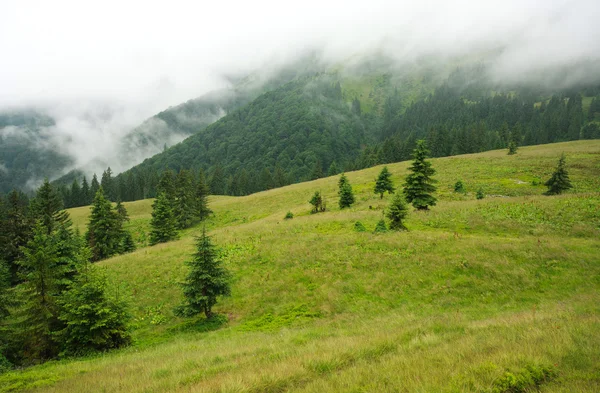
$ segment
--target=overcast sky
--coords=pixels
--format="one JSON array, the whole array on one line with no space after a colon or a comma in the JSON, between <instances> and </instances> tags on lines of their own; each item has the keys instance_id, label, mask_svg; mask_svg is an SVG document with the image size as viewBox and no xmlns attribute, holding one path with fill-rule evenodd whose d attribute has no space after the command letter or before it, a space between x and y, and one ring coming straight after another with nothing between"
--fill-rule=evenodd
<instances>
[{"instance_id":1,"label":"overcast sky","mask_svg":"<svg viewBox=\"0 0 600 393\"><path fill-rule=\"evenodd\" d=\"M270 1L111 1L57 1L1 0L0 5L0 105L63 99L98 98L126 102L156 103L160 106L175 104L224 84L218 76L224 72L246 71L262 65L266 61L282 60L306 48L325 47L329 56L341 58L379 46L400 57L435 51L454 52L486 45L508 44L508 59L520 67L600 56L600 0L565 1L430 1L347 1L307 0L300 2Z\"/></svg>"},{"instance_id":2,"label":"overcast sky","mask_svg":"<svg viewBox=\"0 0 600 393\"><path fill-rule=\"evenodd\" d=\"M504 79L550 67L600 58L600 0L565 1L499 0L429 0L395 1L307 0L295 2L256 0L248 1L157 1L143 0L64 1L0 0L0 108L30 105L43 106L57 120L57 127L47 131L57 138L56 144L75 158L79 166L95 159L94 154L110 162L115 140L153 114L227 84L222 75L236 73L242 74L285 62L309 50L318 49L326 61L339 62L375 51L386 53L401 62L426 54L461 55L475 51L504 48L494 65L495 76ZM575 79L590 77L584 74L570 76Z\"/></svg>"}]
</instances>

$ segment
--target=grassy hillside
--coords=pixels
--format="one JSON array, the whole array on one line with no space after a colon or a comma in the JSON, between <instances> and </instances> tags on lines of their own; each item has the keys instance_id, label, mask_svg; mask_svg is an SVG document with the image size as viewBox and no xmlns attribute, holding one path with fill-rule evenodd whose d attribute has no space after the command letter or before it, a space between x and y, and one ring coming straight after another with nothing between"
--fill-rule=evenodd
<instances>
[{"instance_id":1,"label":"grassy hillside","mask_svg":"<svg viewBox=\"0 0 600 393\"><path fill-rule=\"evenodd\" d=\"M174 316L171 308L182 300L178 283L186 273L183 263L194 250L193 238L202 228L196 227L182 233L179 241L137 250L99 263L119 286L119 292L131 297L136 344L130 348L87 359L59 361L0 376L0 391L26 391L189 392L370 392L513 392L517 383L532 387L538 383L542 392L597 392L600 384L600 237L600 140L522 147L516 156L507 156L505 150L431 160L437 172L439 204L429 212L412 212L406 224L410 232L377 234L354 232L354 222L361 221L371 232L391 197L380 198L371 191L381 166L347 174L358 200L352 208L341 211L337 208L336 176L241 197L214 197L210 203L215 215L207 224L215 243L222 249L225 264L233 272L232 296L220 302L215 310L227 317L227 322L186 321ZM563 151L575 189L560 197L541 196L546 187L534 184L549 177ZM142 244L148 228L151 200L126 203L132 219L129 224ZM330 211L311 216L308 201L315 190L324 192ZM398 186L406 174L407 162L388 165ZM89 208L71 209L74 223L83 230ZM452 192L456 180L465 182L467 195ZM482 186L487 198L476 201L474 192ZM282 220L288 210L296 215L292 220Z\"/></svg>"}]
</instances>

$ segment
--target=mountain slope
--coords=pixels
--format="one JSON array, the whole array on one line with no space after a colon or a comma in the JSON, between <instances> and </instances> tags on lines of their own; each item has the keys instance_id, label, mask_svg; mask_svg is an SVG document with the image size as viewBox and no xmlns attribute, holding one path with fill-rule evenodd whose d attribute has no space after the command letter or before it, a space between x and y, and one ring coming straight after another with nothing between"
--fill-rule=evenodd
<instances>
[{"instance_id":1,"label":"mountain slope","mask_svg":"<svg viewBox=\"0 0 600 393\"><path fill-rule=\"evenodd\" d=\"M490 392L508 378L506 372L527 377L532 369L549 373L541 381L544 392L597 391L600 309L598 274L599 265L600 141L583 141L520 148L518 155L507 156L505 150L430 160L437 171L439 204L429 212L412 211L406 223L410 232L376 234L354 231L354 222L361 221L371 232L391 197L380 198L371 190L381 166L347 174L358 203L342 211L335 207L337 176L240 197L212 197L211 206L216 215L207 223L214 241L221 249L225 264L233 273L232 297L221 300L215 309L228 317L227 325L205 323L203 319L187 321L174 317L172 309L182 298L178 283L186 272L183 263L192 254L198 227L185 231L179 241L146 248L101 262L112 279L121 284L120 294L130 293L135 317L135 347L93 358L61 361L0 376L0 387L6 390L55 391L103 390L137 392L147 391L250 392L289 391L305 392L394 391ZM532 180L549 178L562 151L575 189L559 197L541 196L546 187L532 184ZM131 227L140 232L148 224L151 200L126 203L132 218ZM330 211L312 215L307 201L315 190L323 191ZM396 185L402 184L409 162L388 165ZM89 207L70 210L76 226L85 225ZM453 193L453 184L462 178L468 194ZM474 191L482 187L488 197L475 201ZM288 210L296 215L292 220L282 220Z\"/></svg>"}]
</instances>

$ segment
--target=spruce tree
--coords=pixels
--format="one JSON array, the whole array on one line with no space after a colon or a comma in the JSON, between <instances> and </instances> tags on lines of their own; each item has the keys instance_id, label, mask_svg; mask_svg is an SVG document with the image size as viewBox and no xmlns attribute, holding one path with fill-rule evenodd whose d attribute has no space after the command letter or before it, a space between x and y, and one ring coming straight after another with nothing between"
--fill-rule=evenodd
<instances>
[{"instance_id":1,"label":"spruce tree","mask_svg":"<svg viewBox=\"0 0 600 393\"><path fill-rule=\"evenodd\" d=\"M16 261L23 256L21 247L25 246L31 237L31 232L33 224L28 214L27 208L28 204L27 197L19 191L12 190L7 197L0 223L0 258L3 258L9 267L12 285L18 282L17 272L18 268Z\"/></svg>"},{"instance_id":2,"label":"spruce tree","mask_svg":"<svg viewBox=\"0 0 600 393\"><path fill-rule=\"evenodd\" d=\"M103 189L105 194L108 199L112 201L116 200L115 195L115 184L114 180L112 176L112 171L109 166L103 173L101 178L101 182L100 184Z\"/></svg>"},{"instance_id":3,"label":"spruce tree","mask_svg":"<svg viewBox=\"0 0 600 393\"><path fill-rule=\"evenodd\" d=\"M340 209L346 208L351 206L355 201L355 200L352 188L345 174L342 174L338 182L338 186L339 188L338 192L339 198L339 205Z\"/></svg>"},{"instance_id":4,"label":"spruce tree","mask_svg":"<svg viewBox=\"0 0 600 393\"><path fill-rule=\"evenodd\" d=\"M118 214L114 211L110 202L104 194L102 185L96 194L93 202L87 232L85 236L89 247L92 253L91 260L96 261L108 258L119 253L120 246L122 235L120 231L121 227L120 218Z\"/></svg>"},{"instance_id":5,"label":"spruce tree","mask_svg":"<svg viewBox=\"0 0 600 393\"><path fill-rule=\"evenodd\" d=\"M82 184L81 189L81 197L82 205L85 206L90 204L91 203L92 197L90 194L90 187L87 180L85 176L83 176Z\"/></svg>"},{"instance_id":6,"label":"spruce tree","mask_svg":"<svg viewBox=\"0 0 600 393\"><path fill-rule=\"evenodd\" d=\"M430 177L436 172L431 166L430 162L426 160L429 153L424 140L418 140L417 146L413 152L413 162L409 169L412 173L407 176L404 186L404 192L407 202L412 204L416 209L423 210L428 210L429 206L435 206L437 200L432 194L437 188L433 185L436 181Z\"/></svg>"},{"instance_id":7,"label":"spruce tree","mask_svg":"<svg viewBox=\"0 0 600 393\"><path fill-rule=\"evenodd\" d=\"M189 171L182 169L177 175L175 187L175 197L174 212L176 219L178 229L185 229L193 225L196 207L194 195L193 180Z\"/></svg>"},{"instance_id":8,"label":"spruce tree","mask_svg":"<svg viewBox=\"0 0 600 393\"><path fill-rule=\"evenodd\" d=\"M380 199L382 199L385 192L387 192L391 194L394 193L395 189L393 186L393 183L391 179L391 174L386 165L381 171L377 179L376 178L376 183L374 189L374 194L380 194Z\"/></svg>"},{"instance_id":9,"label":"spruce tree","mask_svg":"<svg viewBox=\"0 0 600 393\"><path fill-rule=\"evenodd\" d=\"M36 195L32 201L30 209L33 220L37 221L41 221L42 226L46 229L46 233L49 234L60 225L65 225L70 226L71 222L67 212L63 208L63 202L61 197L52 185L51 185L46 178L41 187L37 190Z\"/></svg>"},{"instance_id":10,"label":"spruce tree","mask_svg":"<svg viewBox=\"0 0 600 393\"><path fill-rule=\"evenodd\" d=\"M321 194L320 191L316 191L309 202L313 207L312 211L311 209L311 214L317 213L320 212L324 212L326 209L326 205L324 199Z\"/></svg>"},{"instance_id":11,"label":"spruce tree","mask_svg":"<svg viewBox=\"0 0 600 393\"><path fill-rule=\"evenodd\" d=\"M57 299L60 294L60 287L66 274L64 265L60 263L57 240L54 233L47 233L47 228L39 221L34 228L32 238L23 249L24 257L19 261L22 283L17 288L17 298L20 304L15 315L16 330L26 362L52 358L58 354L58 347L54 339L54 333L61 327L58 318L58 310Z\"/></svg>"},{"instance_id":12,"label":"spruce tree","mask_svg":"<svg viewBox=\"0 0 600 393\"><path fill-rule=\"evenodd\" d=\"M322 166L322 164L320 160L317 160L313 166L313 167L310 178L311 180L315 180L323 177L324 176Z\"/></svg>"},{"instance_id":13,"label":"spruce tree","mask_svg":"<svg viewBox=\"0 0 600 393\"><path fill-rule=\"evenodd\" d=\"M330 165L328 171L328 176L333 176L338 174L339 172L339 170L336 161L333 161Z\"/></svg>"},{"instance_id":14,"label":"spruce tree","mask_svg":"<svg viewBox=\"0 0 600 393\"><path fill-rule=\"evenodd\" d=\"M150 243L152 245L163 242L167 242L176 238L177 237L176 222L170 202L168 198L164 192L161 192L153 203L152 208L151 228Z\"/></svg>"},{"instance_id":15,"label":"spruce tree","mask_svg":"<svg viewBox=\"0 0 600 393\"><path fill-rule=\"evenodd\" d=\"M227 186L225 174L222 167L218 164L214 169L210 181L210 190L216 195L225 195Z\"/></svg>"},{"instance_id":16,"label":"spruce tree","mask_svg":"<svg viewBox=\"0 0 600 393\"><path fill-rule=\"evenodd\" d=\"M91 182L90 189L89 199L89 203L91 203L97 192L100 187L96 174L94 174Z\"/></svg>"},{"instance_id":17,"label":"spruce tree","mask_svg":"<svg viewBox=\"0 0 600 393\"><path fill-rule=\"evenodd\" d=\"M562 192L572 188L572 185L569 178L566 168L565 157L564 152L560 157L558 165L555 171L550 178L545 184L548 188L548 189L545 195L557 195L562 193Z\"/></svg>"},{"instance_id":18,"label":"spruce tree","mask_svg":"<svg viewBox=\"0 0 600 393\"><path fill-rule=\"evenodd\" d=\"M211 213L212 215L212 210L208 206L208 198L210 191L203 171L200 169L198 176L196 185L195 196L195 214L197 218L201 221L207 218Z\"/></svg>"},{"instance_id":19,"label":"spruce tree","mask_svg":"<svg viewBox=\"0 0 600 393\"><path fill-rule=\"evenodd\" d=\"M230 295L230 274L223 266L208 235L203 227L202 235L197 238L197 250L192 260L185 263L189 268L188 275L182 284L184 297L184 303L175 308L175 313L180 316L190 317L202 313L208 318L212 317L212 307L216 304L218 296L226 296Z\"/></svg>"},{"instance_id":20,"label":"spruce tree","mask_svg":"<svg viewBox=\"0 0 600 393\"><path fill-rule=\"evenodd\" d=\"M81 187L76 179L74 179L71 186L70 193L70 207L76 207L83 206Z\"/></svg>"},{"instance_id":21,"label":"spruce tree","mask_svg":"<svg viewBox=\"0 0 600 393\"><path fill-rule=\"evenodd\" d=\"M403 223L403 220L407 217L408 213L408 209L404 199L404 197L401 193L397 193L391 203L389 207L386 215L390 222L389 228L393 230L405 230L407 229Z\"/></svg>"},{"instance_id":22,"label":"spruce tree","mask_svg":"<svg viewBox=\"0 0 600 393\"><path fill-rule=\"evenodd\" d=\"M123 299L113 295L109 290L107 278L88 263L81 271L77 278L70 284L69 289L57 300L60 308L59 318L65 327L56 333L56 337L60 340L63 354L68 355L79 355L88 353L92 351L101 351L121 347L129 344L131 340L128 327L128 322L131 318L126 305Z\"/></svg>"},{"instance_id":23,"label":"spruce tree","mask_svg":"<svg viewBox=\"0 0 600 393\"><path fill-rule=\"evenodd\" d=\"M160 177L159 182L157 186L157 194L164 193L171 204L171 207L174 208L174 204L176 197L175 176L172 170L166 168L162 173Z\"/></svg>"}]
</instances>

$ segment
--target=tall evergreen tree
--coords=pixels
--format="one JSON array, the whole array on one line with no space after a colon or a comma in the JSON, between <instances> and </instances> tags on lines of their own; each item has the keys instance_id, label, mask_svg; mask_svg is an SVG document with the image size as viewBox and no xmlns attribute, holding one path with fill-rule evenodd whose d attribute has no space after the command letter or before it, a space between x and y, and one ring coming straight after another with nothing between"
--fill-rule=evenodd
<instances>
[{"instance_id":1,"label":"tall evergreen tree","mask_svg":"<svg viewBox=\"0 0 600 393\"><path fill-rule=\"evenodd\" d=\"M193 316L202 313L208 318L212 317L212 307L217 303L217 297L230 295L230 274L223 266L208 235L203 227L202 235L197 238L197 250L192 260L185 263L189 268L188 274L183 284L184 303L175 309L176 314L182 316Z\"/></svg>"},{"instance_id":2,"label":"tall evergreen tree","mask_svg":"<svg viewBox=\"0 0 600 393\"><path fill-rule=\"evenodd\" d=\"M161 191L152 206L152 218L150 223L152 228L151 230L150 241L151 245L172 240L177 237L176 220L169 200L165 193Z\"/></svg>"},{"instance_id":3,"label":"tall evergreen tree","mask_svg":"<svg viewBox=\"0 0 600 393\"><path fill-rule=\"evenodd\" d=\"M430 177L436 172L431 166L430 162L426 160L429 153L424 140L418 140L416 148L413 153L413 162L409 168L411 172L407 177L404 186L404 192L407 202L412 204L416 209L423 210L428 210L430 206L435 206L437 199L431 194L436 191L436 187L434 186L435 180Z\"/></svg>"},{"instance_id":4,"label":"tall evergreen tree","mask_svg":"<svg viewBox=\"0 0 600 393\"><path fill-rule=\"evenodd\" d=\"M218 164L214 169L210 181L210 189L214 195L224 195L226 192L226 181L225 174L222 167Z\"/></svg>"},{"instance_id":5,"label":"tall evergreen tree","mask_svg":"<svg viewBox=\"0 0 600 393\"><path fill-rule=\"evenodd\" d=\"M311 180L315 180L323 177L324 176L323 172L322 165L321 161L317 159L317 160L313 166L312 172L310 178Z\"/></svg>"},{"instance_id":6,"label":"tall evergreen tree","mask_svg":"<svg viewBox=\"0 0 600 393\"><path fill-rule=\"evenodd\" d=\"M32 362L42 359L48 359L58 355L58 347L53 336L59 327L57 299L60 293L61 282L66 273L64 266L59 262L58 243L54 232L48 233L46 226L39 222L34 228L32 239L23 250L24 254L23 259L19 260L22 283L18 287L18 297L21 304L15 316L19 338L22 346L23 356L26 362Z\"/></svg>"},{"instance_id":7,"label":"tall evergreen tree","mask_svg":"<svg viewBox=\"0 0 600 393\"><path fill-rule=\"evenodd\" d=\"M389 207L386 215L390 222L389 228L393 230L406 230L403 220L407 217L408 213L408 209L404 199L404 195L400 193L396 193Z\"/></svg>"},{"instance_id":8,"label":"tall evergreen tree","mask_svg":"<svg viewBox=\"0 0 600 393\"><path fill-rule=\"evenodd\" d=\"M345 174L342 174L338 182L339 190L338 189L339 201L339 205L340 209L346 208L351 206L355 201L355 200L352 188Z\"/></svg>"},{"instance_id":9,"label":"tall evergreen tree","mask_svg":"<svg viewBox=\"0 0 600 393\"><path fill-rule=\"evenodd\" d=\"M332 162L329 167L328 172L328 176L332 176L337 175L340 171L337 165L336 161L332 161Z\"/></svg>"},{"instance_id":10,"label":"tall evergreen tree","mask_svg":"<svg viewBox=\"0 0 600 393\"><path fill-rule=\"evenodd\" d=\"M81 189L81 196L82 206L85 206L90 204L92 199L92 197L90 194L90 187L86 178L86 176L83 176L82 184Z\"/></svg>"},{"instance_id":11,"label":"tall evergreen tree","mask_svg":"<svg viewBox=\"0 0 600 393\"><path fill-rule=\"evenodd\" d=\"M14 286L18 281L17 273L18 269L17 260L21 259L23 255L21 247L25 246L31 237L32 222L28 215L27 205L28 203L27 197L22 193L13 189L7 197L0 223L0 260L2 257L9 267L10 275L10 281Z\"/></svg>"},{"instance_id":12,"label":"tall evergreen tree","mask_svg":"<svg viewBox=\"0 0 600 393\"><path fill-rule=\"evenodd\" d=\"M94 174L91 182L90 189L89 202L91 203L97 192L100 187L96 174Z\"/></svg>"},{"instance_id":13,"label":"tall evergreen tree","mask_svg":"<svg viewBox=\"0 0 600 393\"><path fill-rule=\"evenodd\" d=\"M104 195L103 187L101 186L96 195L92 204L90 219L88 223L88 229L85 236L92 254L91 260L96 261L108 258L118 253L122 236L120 232L120 222L119 215L114 211L110 202Z\"/></svg>"},{"instance_id":14,"label":"tall evergreen tree","mask_svg":"<svg viewBox=\"0 0 600 393\"><path fill-rule=\"evenodd\" d=\"M41 221L42 226L46 229L46 233L49 234L60 225L65 225L70 226L70 219L67 212L63 208L63 203L62 199L56 190L46 179L40 188L37 190L36 195L32 201L30 209L32 218L36 221Z\"/></svg>"},{"instance_id":15,"label":"tall evergreen tree","mask_svg":"<svg viewBox=\"0 0 600 393\"><path fill-rule=\"evenodd\" d=\"M77 355L84 354L94 351L99 351L126 346L132 341L129 333L128 322L131 318L126 304L123 299L110 293L106 276L97 271L94 267L87 264L75 280L69 285L69 289L58 300L60 311L59 318L62 322L64 327L55 335L61 341L62 353L66 355Z\"/></svg>"},{"instance_id":16,"label":"tall evergreen tree","mask_svg":"<svg viewBox=\"0 0 600 393\"><path fill-rule=\"evenodd\" d=\"M174 204L176 197L175 175L173 171L167 168L162 173L159 180L157 187L157 194L164 193L167 198L171 204L171 207L174 208Z\"/></svg>"},{"instance_id":17,"label":"tall evergreen tree","mask_svg":"<svg viewBox=\"0 0 600 393\"><path fill-rule=\"evenodd\" d=\"M376 178L376 183L374 189L374 194L380 194L380 199L382 199L385 192L387 192L391 194L394 193L395 188L393 187L393 183L391 179L391 174L386 165L381 171L377 179Z\"/></svg>"},{"instance_id":18,"label":"tall evergreen tree","mask_svg":"<svg viewBox=\"0 0 600 393\"><path fill-rule=\"evenodd\" d=\"M199 170L198 176L196 184L195 197L195 214L197 218L201 221L207 218L212 212L208 205L208 198L210 191L203 170Z\"/></svg>"},{"instance_id":19,"label":"tall evergreen tree","mask_svg":"<svg viewBox=\"0 0 600 393\"><path fill-rule=\"evenodd\" d=\"M557 195L562 193L562 192L572 188L572 185L569 178L568 173L566 169L565 156L566 155L562 154L559 160L559 162L555 171L550 178L545 184L548 188L546 195Z\"/></svg>"},{"instance_id":20,"label":"tall evergreen tree","mask_svg":"<svg viewBox=\"0 0 600 393\"><path fill-rule=\"evenodd\" d=\"M178 174L176 178L175 191L175 196L174 213L177 223L177 229L183 229L188 228L193 225L196 207L194 195L193 181L191 173L189 171L182 169Z\"/></svg>"},{"instance_id":21,"label":"tall evergreen tree","mask_svg":"<svg viewBox=\"0 0 600 393\"><path fill-rule=\"evenodd\" d=\"M70 193L70 207L77 207L82 206L84 205L84 201L82 199L82 195L81 188L77 180L78 179L74 179L71 186Z\"/></svg>"},{"instance_id":22,"label":"tall evergreen tree","mask_svg":"<svg viewBox=\"0 0 600 393\"><path fill-rule=\"evenodd\" d=\"M112 201L116 200L115 195L115 187L114 180L112 176L112 171L109 166L103 173L101 178L101 182L100 184L104 191L104 193L108 199Z\"/></svg>"}]
</instances>

